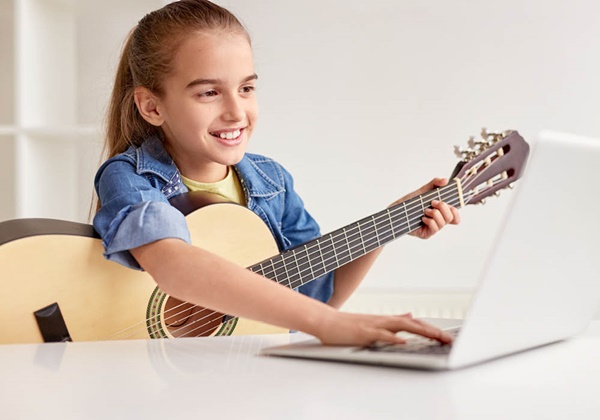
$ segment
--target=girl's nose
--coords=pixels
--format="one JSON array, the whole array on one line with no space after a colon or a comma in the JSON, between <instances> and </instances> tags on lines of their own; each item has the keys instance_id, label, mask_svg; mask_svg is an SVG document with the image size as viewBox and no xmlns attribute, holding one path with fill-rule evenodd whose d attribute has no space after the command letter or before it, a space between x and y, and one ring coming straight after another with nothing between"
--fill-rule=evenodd
<instances>
[{"instance_id":1,"label":"girl's nose","mask_svg":"<svg viewBox=\"0 0 600 420\"><path fill-rule=\"evenodd\" d=\"M231 96L227 97L224 103L224 107L223 118L228 121L240 121L244 119L245 112L242 103L242 99L234 95L229 95Z\"/></svg>"}]
</instances>

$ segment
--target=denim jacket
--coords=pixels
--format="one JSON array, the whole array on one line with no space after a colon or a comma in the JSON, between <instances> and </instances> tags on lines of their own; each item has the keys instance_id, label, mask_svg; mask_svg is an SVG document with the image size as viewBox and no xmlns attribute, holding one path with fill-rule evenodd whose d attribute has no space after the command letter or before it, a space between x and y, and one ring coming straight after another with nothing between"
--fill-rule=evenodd
<instances>
[{"instance_id":1,"label":"denim jacket","mask_svg":"<svg viewBox=\"0 0 600 420\"><path fill-rule=\"evenodd\" d=\"M93 221L94 227L102 238L106 258L135 269L142 269L130 253L130 249L165 238L177 238L192 243L184 215L169 203L170 198L189 191L182 181L178 168L157 137L150 137L139 148L130 147L127 151L104 162L95 176L95 186L101 206ZM285 250L318 237L320 232L318 224L305 209L302 200L294 190L292 177L282 166L271 159L260 155L247 153L235 167L246 197L247 207L261 218L271 231L280 251ZM328 301L333 291L333 273L329 273L297 289L304 294L324 302Z\"/></svg>"}]
</instances>

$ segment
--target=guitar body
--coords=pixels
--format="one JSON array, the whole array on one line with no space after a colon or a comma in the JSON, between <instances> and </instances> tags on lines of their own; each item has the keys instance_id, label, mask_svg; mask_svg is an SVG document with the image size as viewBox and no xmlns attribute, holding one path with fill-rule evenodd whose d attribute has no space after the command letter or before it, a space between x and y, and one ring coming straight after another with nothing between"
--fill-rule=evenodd
<instances>
[{"instance_id":1,"label":"guitar body","mask_svg":"<svg viewBox=\"0 0 600 420\"><path fill-rule=\"evenodd\" d=\"M183 303L163 293L147 273L130 269L104 258L101 240L94 235L53 234L29 232L28 236L0 244L0 344L21 343L38 343L44 341L34 313L50 304L57 303L72 341L88 341L114 339L164 338L196 336L252 334L288 332L280 328L248 320L226 317L210 310ZM263 260L278 253L277 246L268 228L260 218L242 206L222 203L205 206L186 216L193 243L245 267ZM53 220L23 219L0 223L0 229L6 229L10 223L25 223L30 220L52 224Z\"/></svg>"}]
</instances>

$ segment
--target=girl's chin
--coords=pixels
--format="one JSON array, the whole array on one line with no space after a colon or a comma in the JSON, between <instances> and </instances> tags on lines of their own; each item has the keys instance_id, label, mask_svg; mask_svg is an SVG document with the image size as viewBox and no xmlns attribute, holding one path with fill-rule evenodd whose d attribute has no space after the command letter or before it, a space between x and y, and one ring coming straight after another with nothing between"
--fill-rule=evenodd
<instances>
[{"instance_id":1,"label":"girl's chin","mask_svg":"<svg viewBox=\"0 0 600 420\"><path fill-rule=\"evenodd\" d=\"M241 148L239 149L234 151L230 151L230 152L222 155L221 163L225 165L230 166L238 164L243 158L245 154L245 148Z\"/></svg>"}]
</instances>

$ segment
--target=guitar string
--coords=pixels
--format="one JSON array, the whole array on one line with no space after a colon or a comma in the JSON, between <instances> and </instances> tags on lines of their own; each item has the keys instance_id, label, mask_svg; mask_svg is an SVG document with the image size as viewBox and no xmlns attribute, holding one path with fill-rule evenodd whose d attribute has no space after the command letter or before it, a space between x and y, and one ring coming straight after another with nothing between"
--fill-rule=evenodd
<instances>
[{"instance_id":1,"label":"guitar string","mask_svg":"<svg viewBox=\"0 0 600 420\"><path fill-rule=\"evenodd\" d=\"M172 335L176 333L183 329L188 328L196 323L201 322L205 320L209 317L216 314L217 316L200 325L189 331L187 331L182 335L178 337L193 336L194 332L201 329L220 318L224 316L222 315L224 314L214 311L201 318L195 320L188 324L184 327L179 328L172 331ZM210 311L211 310L203 307L203 311L206 310ZM231 320L225 321L230 322ZM203 312L198 312L199 314ZM236 316L232 318L237 318Z\"/></svg>"},{"instance_id":2,"label":"guitar string","mask_svg":"<svg viewBox=\"0 0 600 420\"><path fill-rule=\"evenodd\" d=\"M214 314L217 314L217 318L210 320L209 323L214 321L223 315L215 311L213 311L206 315L202 318L196 320L189 324L178 329L173 330L173 332L177 332L179 329L183 329L187 328L194 323L199 322ZM111 335L111 337L122 334L131 329L146 323L153 318L149 318L130 327ZM164 317L165 322L172 322L171 319L185 312L189 311L190 308L186 307L186 308L174 314L170 313L165 319ZM435 197L436 195L440 198L441 192L441 188L432 191L428 198ZM171 312L185 305L189 305L189 302L182 302L182 303L167 311L167 312ZM154 324L148 325L148 327L155 327L160 324L160 318L153 317L157 319ZM178 323L193 315L186 315L185 317L174 321L174 323ZM196 316L207 310L210 311L210 310L206 308L202 308L201 311L196 313ZM401 211L396 206L396 208L395 214ZM194 331L206 325L205 323L199 327L193 330ZM420 206L414 206L410 208L413 210ZM446 198L445 190L442 199ZM412 215L422 213L418 212L416 213L412 213ZM194 305L197 309L199 307ZM166 311L163 315L166 315ZM394 229L392 226L392 230ZM124 337L127 338L128 336ZM309 261L310 264L310 258Z\"/></svg>"},{"instance_id":3,"label":"guitar string","mask_svg":"<svg viewBox=\"0 0 600 420\"><path fill-rule=\"evenodd\" d=\"M145 324L153 318L157 318L154 324L147 325L150 327L155 327L160 324L160 319L155 316L147 319L131 326L125 329L115 333L108 338L111 338L117 335L122 334L138 326ZM442 190L445 190L441 200L447 198L445 193L446 193L448 189L453 189L454 184L449 185L451 186L439 188L433 191L428 195L427 199L434 198L437 196L440 197ZM195 320L191 324L199 322L214 314L217 314L217 318L210 320L209 323L214 321L224 315L212 310L208 315L206 315L202 318ZM190 307L186 307L186 308L174 314L170 313L165 319L164 317L165 322L172 322L172 318L177 316L185 312L189 311ZM385 215L380 216L380 218L385 217L389 213L404 213L404 209L399 209L397 205L389 210ZM187 305L191 304L188 302L182 302L182 303L169 310L163 314L163 316L167 314L167 312L171 312L181 307ZM186 316L173 322L178 323L193 315L186 315ZM185 324L187 325L172 331L176 332L181 329L189 328L190 324ZM201 311L196 313L196 316L201 313L205 311L209 311L211 310L203 307ZM421 211L422 211L422 206L417 205L411 207L411 211L417 208L421 207ZM194 330L194 331L200 328L208 324L204 324ZM124 337L126 338L134 334L136 332ZM415 213L411 213L411 215L419 214L420 212ZM309 263L313 259L309 258ZM350 250L356 250L356 247ZM268 273L264 275L268 277ZM200 307L193 305L197 308ZM392 225L392 231L394 228ZM299 274L303 274L300 271ZM457 203L452 205L459 204Z\"/></svg>"},{"instance_id":4,"label":"guitar string","mask_svg":"<svg viewBox=\"0 0 600 420\"><path fill-rule=\"evenodd\" d=\"M182 302L164 313L163 316L168 315L164 318L165 322L172 322L172 318L180 315L185 312L187 312L191 309L186 305L192 305L188 302ZM437 197L443 200L447 199L446 194L448 190L452 190L455 188L455 184L451 184L448 186L444 187L433 190L429 193L424 194L419 197L428 200L433 199ZM189 328L189 326L195 323L200 322L213 315L217 315L217 317L208 321L208 323L203 324L200 326L195 328L192 332L205 326L223 316L220 312L213 311L199 319L194 320L192 323L173 330L172 332L175 333L179 330ZM400 209L398 204L385 212L378 217L379 219L391 217L395 217L399 213L403 213L405 212L404 208ZM416 203L415 197L405 201L415 200L410 204L416 204L416 205L409 207L411 211L411 216L414 216L418 214L422 214L423 210L423 205ZM108 338L110 338L124 333L132 329L147 323L147 321L150 321L157 316L146 319L125 329L115 333ZM193 315L197 316L205 311L210 311L210 309L202 308L200 312L196 312L195 314L191 315L187 315L173 322L177 323L186 319ZM306 249L308 258L307 262L310 266L310 263L313 259L313 254L307 251L313 249L314 251L315 246ZM382 235L376 235L380 238L390 232L390 229L386 230L382 230ZM298 271L298 275L302 278L304 277L304 272L306 272L306 269ZM357 249L354 243L350 249L350 257L354 251ZM155 327L160 324L160 319L153 324L148 325L148 327ZM275 271L271 271L263 274L264 276L269 278L269 274L272 275ZM187 306L181 311L174 313L170 313L184 306ZM391 226L392 238L395 234L394 230L395 230L394 226ZM412 210L419 209L420 207L420 211L412 214ZM126 338L136 333L135 332L131 334L124 337ZM399 226L396 226L396 229L399 229L404 223ZM290 281L290 287L294 288L299 286L292 286ZM345 264L353 260L352 259L343 263ZM454 205L459 203L450 203L448 200L448 203ZM378 222L371 227L376 227ZM374 216L371 220L377 220ZM344 230L341 234L347 234ZM358 246L360 247L363 243L359 243ZM200 307L194 305L195 309ZM336 250L333 250L334 255ZM406 231L401 234L407 233ZM358 228L360 230L360 224ZM356 242L353 239L352 242ZM386 240L389 236L385 238ZM444 194L441 192L444 191ZM330 259L328 256L328 260ZM400 229L403 230L404 228ZM332 241L333 244L333 238Z\"/></svg>"}]
</instances>

